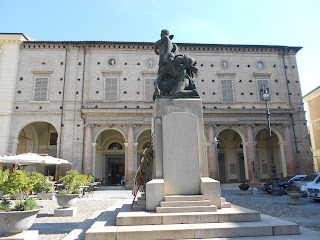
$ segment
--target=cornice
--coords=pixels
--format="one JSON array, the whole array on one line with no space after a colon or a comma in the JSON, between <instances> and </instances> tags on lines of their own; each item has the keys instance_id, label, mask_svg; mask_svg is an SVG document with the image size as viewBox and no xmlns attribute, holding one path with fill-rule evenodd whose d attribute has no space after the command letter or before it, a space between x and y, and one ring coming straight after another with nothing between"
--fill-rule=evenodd
<instances>
[{"instance_id":1,"label":"cornice","mask_svg":"<svg viewBox=\"0 0 320 240\"><path fill-rule=\"evenodd\" d=\"M210 51L219 52L257 52L261 53L284 52L294 54L298 52L302 47L289 46L273 45L251 45L229 44L219 44L197 43L176 43L181 51L202 51L206 52ZM25 48L54 48L55 44L59 49L61 46L70 46L70 48L82 48L84 47L88 49L93 48L97 49L101 48L116 49L129 49L152 50L154 42L136 42L114 41L25 41L23 44Z\"/></svg>"}]
</instances>

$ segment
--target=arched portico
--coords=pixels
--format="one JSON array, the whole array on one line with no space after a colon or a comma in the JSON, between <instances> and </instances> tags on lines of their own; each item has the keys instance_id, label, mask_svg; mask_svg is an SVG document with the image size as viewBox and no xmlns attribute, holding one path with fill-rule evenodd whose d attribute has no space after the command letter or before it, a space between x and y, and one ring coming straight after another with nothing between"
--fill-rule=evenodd
<instances>
[{"instance_id":1,"label":"arched portico","mask_svg":"<svg viewBox=\"0 0 320 240\"><path fill-rule=\"evenodd\" d=\"M57 157L58 134L57 130L51 123L43 121L38 121L36 122L31 122L24 125L21 129L17 129L16 136L18 140L15 147L15 151L17 154L31 152L41 154L47 154L51 156ZM37 171L45 175L49 175L54 176L56 175L56 166L52 165L53 166L27 166L26 169L28 171Z\"/></svg>"},{"instance_id":2,"label":"arched portico","mask_svg":"<svg viewBox=\"0 0 320 240\"><path fill-rule=\"evenodd\" d=\"M92 173L97 180L101 181L105 185L118 185L121 179L125 174L126 170L125 153L125 138L122 132L117 129L113 128L105 128L98 131L94 138L95 140L93 144L92 143L93 152L92 156L93 160L92 165L94 172Z\"/></svg>"},{"instance_id":3,"label":"arched portico","mask_svg":"<svg viewBox=\"0 0 320 240\"><path fill-rule=\"evenodd\" d=\"M258 176L260 180L270 179L272 174L271 169L271 151L269 143L269 133L268 129L262 127L257 129L255 135L256 149L257 171L259 176ZM287 171L285 155L285 142L280 132L276 128L272 128L272 146L275 164L276 164L277 176L281 177L287 175Z\"/></svg>"},{"instance_id":4,"label":"arched portico","mask_svg":"<svg viewBox=\"0 0 320 240\"><path fill-rule=\"evenodd\" d=\"M234 128L223 128L217 131L217 156L219 179L221 183L232 182L240 182L245 181L249 178L248 175L248 165L246 159L246 152L244 148L244 136L240 129Z\"/></svg>"}]
</instances>

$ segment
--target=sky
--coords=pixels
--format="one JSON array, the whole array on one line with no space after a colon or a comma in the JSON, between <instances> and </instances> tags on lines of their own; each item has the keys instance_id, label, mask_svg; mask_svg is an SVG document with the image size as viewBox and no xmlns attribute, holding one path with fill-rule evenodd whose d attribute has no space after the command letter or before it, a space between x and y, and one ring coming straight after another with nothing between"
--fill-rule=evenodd
<instances>
[{"instance_id":1,"label":"sky","mask_svg":"<svg viewBox=\"0 0 320 240\"><path fill-rule=\"evenodd\" d=\"M178 43L240 44L298 46L303 47L297 54L298 69L303 96L320 86L319 56L320 58L320 0L314 0L9 0L0 0L0 33L22 33L35 40L42 41L103 41L154 42L158 40L161 29L169 29L171 34L175 34L174 41Z\"/></svg>"}]
</instances>

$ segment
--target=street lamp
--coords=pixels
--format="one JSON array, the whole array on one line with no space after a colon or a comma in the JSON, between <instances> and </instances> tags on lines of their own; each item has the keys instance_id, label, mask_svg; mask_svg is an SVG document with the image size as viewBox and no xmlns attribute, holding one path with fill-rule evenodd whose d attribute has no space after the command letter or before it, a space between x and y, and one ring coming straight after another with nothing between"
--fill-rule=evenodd
<instances>
[{"instance_id":1,"label":"street lamp","mask_svg":"<svg viewBox=\"0 0 320 240\"><path fill-rule=\"evenodd\" d=\"M274 155L272 140L272 132L271 127L270 116L271 114L268 106L268 102L269 102L271 98L271 94L267 84L263 84L262 87L261 91L260 89L261 94L261 98L266 104L266 111L268 126L268 130L269 134L268 139L271 156L271 172L272 174L271 178L272 182L272 186L271 195L274 196L282 196L282 191L279 186L278 182L278 178L276 172L276 166L275 162Z\"/></svg>"}]
</instances>

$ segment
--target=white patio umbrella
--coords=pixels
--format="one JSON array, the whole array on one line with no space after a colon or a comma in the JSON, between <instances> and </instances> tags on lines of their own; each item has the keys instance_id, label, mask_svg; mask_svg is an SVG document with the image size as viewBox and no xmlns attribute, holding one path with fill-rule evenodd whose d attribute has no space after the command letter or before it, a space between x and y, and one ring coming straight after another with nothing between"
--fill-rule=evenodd
<instances>
[{"instance_id":1,"label":"white patio umbrella","mask_svg":"<svg viewBox=\"0 0 320 240\"><path fill-rule=\"evenodd\" d=\"M20 154L11 156L4 156L0 157L0 163L14 164L23 165L53 165L68 164L72 164L68 161L63 159L56 158L51 156L42 156L35 153L24 153Z\"/></svg>"}]
</instances>

